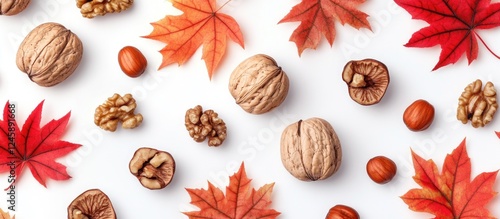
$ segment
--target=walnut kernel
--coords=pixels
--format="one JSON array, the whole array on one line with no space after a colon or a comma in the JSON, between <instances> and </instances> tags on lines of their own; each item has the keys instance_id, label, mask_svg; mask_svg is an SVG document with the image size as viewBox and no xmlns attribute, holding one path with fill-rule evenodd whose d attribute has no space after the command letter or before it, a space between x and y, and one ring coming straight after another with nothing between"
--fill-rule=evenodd
<instances>
[{"instance_id":1,"label":"walnut kernel","mask_svg":"<svg viewBox=\"0 0 500 219\"><path fill-rule=\"evenodd\" d=\"M97 16L102 16L108 13L118 13L122 11L126 10L133 4L134 0L77 0L77 7L80 8L80 11L83 17L89 18L93 18Z\"/></svg>"},{"instance_id":2,"label":"walnut kernel","mask_svg":"<svg viewBox=\"0 0 500 219\"><path fill-rule=\"evenodd\" d=\"M217 113L212 110L203 111L201 106L198 105L186 111L185 120L185 126L188 131L190 136L197 142L201 142L208 138L208 146L220 146L226 138L227 134L227 129L225 124L223 120L219 117Z\"/></svg>"},{"instance_id":3,"label":"walnut kernel","mask_svg":"<svg viewBox=\"0 0 500 219\"><path fill-rule=\"evenodd\" d=\"M496 90L492 82L487 82L483 90L482 89L482 81L478 79L467 86L459 98L459 102L457 112L457 119L461 121L464 125L470 120L472 125L474 128L483 127L491 121L498 107L496 96Z\"/></svg>"},{"instance_id":4,"label":"walnut kernel","mask_svg":"<svg viewBox=\"0 0 500 219\"><path fill-rule=\"evenodd\" d=\"M122 124L122 128L129 129L134 128L138 126L142 123L143 118L141 114L134 114L136 106L136 102L130 93L123 96L115 93L112 97L108 98L107 101L96 108L94 118L94 123L103 129L109 131L115 131L120 121Z\"/></svg>"}]
</instances>

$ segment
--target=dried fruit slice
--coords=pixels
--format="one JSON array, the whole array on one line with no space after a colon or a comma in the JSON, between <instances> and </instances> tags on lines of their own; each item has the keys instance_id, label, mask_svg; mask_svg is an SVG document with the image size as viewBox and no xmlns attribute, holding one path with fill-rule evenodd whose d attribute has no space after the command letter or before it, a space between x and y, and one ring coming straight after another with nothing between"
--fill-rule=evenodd
<instances>
[{"instance_id":1,"label":"dried fruit slice","mask_svg":"<svg viewBox=\"0 0 500 219\"><path fill-rule=\"evenodd\" d=\"M84 192L74 199L68 207L68 219L116 219L116 215L112 204L108 196L99 189L91 189Z\"/></svg>"}]
</instances>

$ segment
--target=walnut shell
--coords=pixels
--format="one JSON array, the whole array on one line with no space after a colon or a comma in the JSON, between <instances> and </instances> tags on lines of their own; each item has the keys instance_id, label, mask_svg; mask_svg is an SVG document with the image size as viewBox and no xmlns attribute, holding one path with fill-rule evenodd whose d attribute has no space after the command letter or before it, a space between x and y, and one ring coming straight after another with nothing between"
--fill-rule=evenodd
<instances>
[{"instance_id":1,"label":"walnut shell","mask_svg":"<svg viewBox=\"0 0 500 219\"><path fill-rule=\"evenodd\" d=\"M27 8L27 7L31 2L31 0L0 0L0 15L5 15L10 16L18 14Z\"/></svg>"},{"instance_id":2,"label":"walnut shell","mask_svg":"<svg viewBox=\"0 0 500 219\"><path fill-rule=\"evenodd\" d=\"M289 87L289 80L285 72L279 67L274 59L267 55L261 54L257 54L246 59L235 68L230 77L229 90L238 105L247 112L254 114L263 114L279 106L285 99L288 93Z\"/></svg>"},{"instance_id":3,"label":"walnut shell","mask_svg":"<svg viewBox=\"0 0 500 219\"><path fill-rule=\"evenodd\" d=\"M319 118L312 118L305 120L301 120L286 127L281 136L281 159L284 166L290 174L300 180L307 181L323 180L331 176L339 169L342 158L342 154L340 141L333 128L326 120Z\"/></svg>"},{"instance_id":4,"label":"walnut shell","mask_svg":"<svg viewBox=\"0 0 500 219\"><path fill-rule=\"evenodd\" d=\"M75 70L81 61L83 53L83 45L79 38L73 33L60 24L51 22L39 25L30 32L21 43L17 52L16 61L17 66L22 72L26 73L31 80L41 86L48 87L58 84L70 76Z\"/></svg>"}]
</instances>

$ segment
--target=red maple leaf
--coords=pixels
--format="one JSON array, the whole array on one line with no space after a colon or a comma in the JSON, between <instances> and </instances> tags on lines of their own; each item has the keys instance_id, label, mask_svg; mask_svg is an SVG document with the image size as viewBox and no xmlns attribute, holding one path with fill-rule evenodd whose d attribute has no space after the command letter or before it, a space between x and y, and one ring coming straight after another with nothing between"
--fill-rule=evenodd
<instances>
[{"instance_id":1,"label":"red maple leaf","mask_svg":"<svg viewBox=\"0 0 500 219\"><path fill-rule=\"evenodd\" d=\"M168 44L160 51L163 57L162 63L159 69L164 67L173 63L184 64L196 51L203 44L203 55L210 80L218 66L226 50L227 38L229 38L244 48L244 40L238 24L233 18L218 11L223 7L216 7L216 0L199 0L195 1L189 0L170 0L174 7L184 12L184 13L178 16L168 16L151 24L154 28L152 32L145 37L163 42Z\"/></svg>"},{"instance_id":2,"label":"red maple leaf","mask_svg":"<svg viewBox=\"0 0 500 219\"><path fill-rule=\"evenodd\" d=\"M70 112L58 120L51 120L41 128L40 125L43 102L42 100L28 117L20 130L15 118L15 108L8 101L4 108L3 121L0 121L0 173L11 173L11 165L15 171L15 182L18 182L25 166L27 166L37 181L45 187L47 178L58 180L66 180L70 178L66 171L66 167L54 160L65 155L81 146L81 145L59 140L64 132L70 117Z\"/></svg>"},{"instance_id":3,"label":"red maple leaf","mask_svg":"<svg viewBox=\"0 0 500 219\"><path fill-rule=\"evenodd\" d=\"M301 21L300 25L295 30L291 36L290 41L295 42L298 49L299 57L306 48L316 49L320 42L323 34L331 46L332 46L336 36L335 21L340 21L342 25L348 24L357 29L364 28L371 29L369 22L367 20L368 15L356 9L357 6L365 2L365 0L304 0L292 8L291 11L278 23Z\"/></svg>"},{"instance_id":4,"label":"red maple leaf","mask_svg":"<svg viewBox=\"0 0 500 219\"><path fill-rule=\"evenodd\" d=\"M496 27L500 25L500 3L495 3L491 4L489 0L395 0L395 2L410 13L413 19L418 19L426 21L429 25L414 33L409 41L405 46L410 47L432 47L439 44L442 50L438 62L432 70L435 70L446 65L456 63L465 52L469 64L478 57L478 47L477 38L481 41L490 52L498 58L500 58L492 52L476 31L479 29L488 29Z\"/></svg>"},{"instance_id":5,"label":"red maple leaf","mask_svg":"<svg viewBox=\"0 0 500 219\"><path fill-rule=\"evenodd\" d=\"M488 210L485 206L496 194L493 190L494 185L498 171L481 173L471 181L471 162L466 150L464 139L456 149L450 154L446 156L441 174L439 174L436 164L431 160L425 160L412 151L413 163L415 171L414 181L423 188L409 190L406 194L401 197L411 210L430 213L436 216L435 219L454 219L477 218L492 218Z\"/></svg>"},{"instance_id":6,"label":"red maple leaf","mask_svg":"<svg viewBox=\"0 0 500 219\"><path fill-rule=\"evenodd\" d=\"M247 178L244 166L243 162L238 172L230 177L230 184L226 188L226 195L224 195L222 191L209 182L208 183L208 189L186 189L191 197L191 204L195 205L201 209L198 211L182 212L190 218L197 218L218 219L222 218L235 219L251 219L256 218L269 219L276 218L280 213L272 209L268 209L268 207L271 203L270 198L274 184L275 183L267 184L256 190L250 187L251 179Z\"/></svg>"}]
</instances>

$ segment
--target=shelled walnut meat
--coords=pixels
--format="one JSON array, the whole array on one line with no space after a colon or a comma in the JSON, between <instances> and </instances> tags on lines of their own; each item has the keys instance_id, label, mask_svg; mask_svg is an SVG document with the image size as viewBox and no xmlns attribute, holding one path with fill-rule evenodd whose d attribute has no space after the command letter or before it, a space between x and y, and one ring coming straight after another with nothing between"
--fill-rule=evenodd
<instances>
[{"instance_id":1,"label":"shelled walnut meat","mask_svg":"<svg viewBox=\"0 0 500 219\"><path fill-rule=\"evenodd\" d=\"M350 97L356 102L362 105L372 105L381 101L388 87L390 80L389 72L385 64L375 59L365 59L363 60L357 60L349 61L345 66L342 75L343 80L347 84Z\"/></svg>"},{"instance_id":2,"label":"shelled walnut meat","mask_svg":"<svg viewBox=\"0 0 500 219\"><path fill-rule=\"evenodd\" d=\"M232 73L229 80L229 90L238 105L247 112L254 114L260 114L265 113L279 106L285 99L288 93L289 87L289 80L285 72L279 67L274 59L267 55L261 54L257 54L246 59L237 66Z\"/></svg>"},{"instance_id":3,"label":"shelled walnut meat","mask_svg":"<svg viewBox=\"0 0 500 219\"><path fill-rule=\"evenodd\" d=\"M68 215L68 219L116 219L116 215L112 203L109 198L105 193L98 189L91 189L84 192L74 199L70 204L67 209Z\"/></svg>"},{"instance_id":4,"label":"shelled walnut meat","mask_svg":"<svg viewBox=\"0 0 500 219\"><path fill-rule=\"evenodd\" d=\"M136 150L129 164L129 168L131 173L135 175L142 185L147 188L152 190L165 188L172 180L174 176L175 170L175 161L171 154L167 152L158 150L151 148L143 147Z\"/></svg>"},{"instance_id":5,"label":"shelled walnut meat","mask_svg":"<svg viewBox=\"0 0 500 219\"><path fill-rule=\"evenodd\" d=\"M135 100L131 94L126 94L122 97L121 95L115 93L113 96L108 98L105 103L102 104L96 108L94 116L94 123L98 126L105 130L110 131L114 131L117 129L118 123L122 122L121 127L127 129L132 129L138 126L142 123L143 119L141 113L135 114L135 110L137 105Z\"/></svg>"},{"instance_id":6,"label":"shelled walnut meat","mask_svg":"<svg viewBox=\"0 0 500 219\"><path fill-rule=\"evenodd\" d=\"M459 99L457 111L457 119L461 121L464 125L470 120L472 125L474 128L483 127L492 121L495 114L497 110L498 106L496 98L496 90L492 82L487 82L483 90L482 85L482 81L478 79L468 85L464 90Z\"/></svg>"},{"instance_id":7,"label":"shelled walnut meat","mask_svg":"<svg viewBox=\"0 0 500 219\"><path fill-rule=\"evenodd\" d=\"M340 141L332 126L324 119L314 117L306 120L301 120L286 127L282 134L280 145L282 163L288 172L299 180L310 181L323 180L333 175L340 168L342 157L342 153Z\"/></svg>"},{"instance_id":8,"label":"shelled walnut meat","mask_svg":"<svg viewBox=\"0 0 500 219\"><path fill-rule=\"evenodd\" d=\"M3 15L10 16L18 14L27 8L27 7L31 2L31 0L0 0L0 15Z\"/></svg>"},{"instance_id":9,"label":"shelled walnut meat","mask_svg":"<svg viewBox=\"0 0 500 219\"><path fill-rule=\"evenodd\" d=\"M108 13L118 13L127 10L133 4L134 0L77 0L77 6L80 10L83 17L89 18L93 18L97 16L102 16Z\"/></svg>"},{"instance_id":10,"label":"shelled walnut meat","mask_svg":"<svg viewBox=\"0 0 500 219\"><path fill-rule=\"evenodd\" d=\"M190 136L197 142L203 142L208 137L208 146L220 146L226 138L227 134L227 128L224 121L219 117L217 113L212 110L208 110L204 111L200 105L198 105L193 108L187 110L185 116L185 126L188 131Z\"/></svg>"},{"instance_id":11,"label":"shelled walnut meat","mask_svg":"<svg viewBox=\"0 0 500 219\"><path fill-rule=\"evenodd\" d=\"M48 87L58 84L68 78L77 68L81 61L83 53L83 46L78 36L73 33L61 24L50 22L41 24L32 30L25 38L20 45L16 57L16 62L17 66L22 72L26 73L31 80L41 86Z\"/></svg>"}]
</instances>

